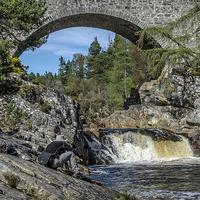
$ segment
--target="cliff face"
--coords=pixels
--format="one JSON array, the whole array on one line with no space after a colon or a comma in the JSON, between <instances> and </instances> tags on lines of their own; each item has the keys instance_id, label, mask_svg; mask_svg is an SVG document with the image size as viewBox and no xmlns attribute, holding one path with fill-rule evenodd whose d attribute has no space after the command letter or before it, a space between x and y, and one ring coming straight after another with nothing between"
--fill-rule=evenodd
<instances>
[{"instance_id":1,"label":"cliff face","mask_svg":"<svg viewBox=\"0 0 200 200\"><path fill-rule=\"evenodd\" d=\"M61 134L68 138L68 141L71 145L73 142L73 138L77 131L82 128L80 123L78 114L79 106L77 102L53 89L35 85L25 81L17 74L11 74L11 79L18 79L18 82L21 82L18 93L13 94L9 94L0 96L0 117L1 129L5 132L11 131L16 133L16 137L25 140L32 142L42 147L44 147L50 142L54 140L57 134Z\"/></svg>"},{"instance_id":2,"label":"cliff face","mask_svg":"<svg viewBox=\"0 0 200 200\"><path fill-rule=\"evenodd\" d=\"M68 139L67 143L71 146L76 148L81 159L83 164L89 164L88 147L83 143L82 128L81 120L79 118L79 104L69 97L59 93L58 91L53 89L41 86L38 86L26 81L18 74L13 73L8 81L15 80L16 87L15 92L11 92L0 96L0 127L2 132L7 133L12 135L12 139L13 141L17 139L23 141L38 153L42 152L50 142L56 139L56 135L64 135Z\"/></svg>"},{"instance_id":3,"label":"cliff face","mask_svg":"<svg viewBox=\"0 0 200 200\"><path fill-rule=\"evenodd\" d=\"M46 167L41 165L37 162L37 157L51 141L55 140L56 134L63 134L68 140L68 144L72 146L79 145L78 153L81 158L83 163L89 164L88 159L88 149L80 142L84 139L81 133L82 127L78 116L79 106L76 102L69 97L61 94L57 91L52 89L34 85L24 80L17 74L11 74L9 81L14 79L17 84L17 89L15 93L5 94L0 96L0 199L39 199L44 200L49 199L72 199L76 200L87 199L106 199L115 199L120 193L100 186L96 182L89 180L85 181L76 179L69 175ZM80 171L90 173L87 168L79 164Z\"/></svg>"},{"instance_id":4,"label":"cliff face","mask_svg":"<svg viewBox=\"0 0 200 200\"><path fill-rule=\"evenodd\" d=\"M200 122L200 77L196 76L190 76L189 71L188 72L187 77L177 75L182 69L178 68L177 66L173 67L166 66L163 71L161 75L157 80L153 80L149 82L145 82L141 87L139 91L141 100L141 105L137 105L129 106L128 110L121 111L117 111L106 119L102 119L101 122L105 127L110 128L136 128L147 128L152 127L163 128L171 130L178 133L186 133L192 139L191 141L195 148L200 148L200 142L198 138L200 138L199 130Z\"/></svg>"}]
</instances>

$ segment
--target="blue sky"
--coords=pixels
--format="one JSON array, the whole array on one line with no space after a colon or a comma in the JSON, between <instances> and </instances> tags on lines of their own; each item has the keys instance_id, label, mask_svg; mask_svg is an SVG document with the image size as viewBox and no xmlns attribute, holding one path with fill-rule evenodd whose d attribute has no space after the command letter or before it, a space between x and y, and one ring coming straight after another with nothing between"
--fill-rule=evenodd
<instances>
[{"instance_id":1,"label":"blue sky","mask_svg":"<svg viewBox=\"0 0 200 200\"><path fill-rule=\"evenodd\" d=\"M45 71L54 73L58 72L59 61L59 57L62 56L67 61L68 59L72 60L73 54L78 53L82 53L83 55L87 55L90 44L94 41L94 37L98 37L97 38L100 44L103 49L107 48L109 35L110 35L110 39L114 40L115 33L106 30L94 28L79 27L75 28L70 28L61 30L50 34L49 39L48 37L48 42L37 49L34 52L30 51L26 51L19 57L22 62L22 64L29 67L28 73L32 72L37 73L44 74Z\"/></svg>"}]
</instances>

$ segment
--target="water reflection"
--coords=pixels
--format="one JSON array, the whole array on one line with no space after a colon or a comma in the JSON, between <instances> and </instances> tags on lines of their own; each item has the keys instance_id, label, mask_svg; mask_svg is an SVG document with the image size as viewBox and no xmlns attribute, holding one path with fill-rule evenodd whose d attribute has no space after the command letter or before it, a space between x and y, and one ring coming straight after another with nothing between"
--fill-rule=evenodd
<instances>
[{"instance_id":1,"label":"water reflection","mask_svg":"<svg viewBox=\"0 0 200 200\"><path fill-rule=\"evenodd\" d=\"M152 164L127 163L111 165L97 166L92 166L90 167L98 171L91 175L91 178L102 181L104 186L117 190L134 194L142 199L150 199L150 197L156 198L173 199L200 199L200 158L194 158L192 159L187 159L187 165L186 160L162 161L151 163Z\"/></svg>"}]
</instances>

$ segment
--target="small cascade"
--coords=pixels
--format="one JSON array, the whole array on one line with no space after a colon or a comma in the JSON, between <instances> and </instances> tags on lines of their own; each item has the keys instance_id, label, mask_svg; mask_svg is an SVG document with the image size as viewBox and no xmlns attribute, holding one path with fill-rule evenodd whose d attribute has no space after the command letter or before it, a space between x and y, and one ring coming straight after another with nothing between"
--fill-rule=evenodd
<instances>
[{"instance_id":1,"label":"small cascade","mask_svg":"<svg viewBox=\"0 0 200 200\"><path fill-rule=\"evenodd\" d=\"M137 161L148 161L166 158L166 159L173 158L186 158L194 156L190 147L189 143L185 137L175 134L165 130L154 129L154 130L147 129L137 130L133 129L127 130L114 130L110 129L110 130L103 131L100 133L101 137L100 138L100 142L96 140L89 145L94 153L95 152L96 156L105 163L115 163Z\"/></svg>"}]
</instances>

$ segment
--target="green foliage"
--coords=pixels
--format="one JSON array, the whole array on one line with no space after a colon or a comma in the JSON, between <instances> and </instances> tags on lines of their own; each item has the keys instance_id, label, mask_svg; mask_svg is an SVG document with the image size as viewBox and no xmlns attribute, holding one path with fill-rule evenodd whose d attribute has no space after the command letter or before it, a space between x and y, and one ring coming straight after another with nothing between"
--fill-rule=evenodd
<instances>
[{"instance_id":1,"label":"green foliage","mask_svg":"<svg viewBox=\"0 0 200 200\"><path fill-rule=\"evenodd\" d=\"M26 98L29 98L30 96L34 96L35 98L36 94L35 87L31 86L30 86L23 85L20 90L19 93L20 95Z\"/></svg>"},{"instance_id":2,"label":"green foliage","mask_svg":"<svg viewBox=\"0 0 200 200\"><path fill-rule=\"evenodd\" d=\"M41 111L45 112L45 113L49 114L52 108L50 104L49 105L48 101L42 102L44 101L40 101L41 107Z\"/></svg>"},{"instance_id":3,"label":"green foliage","mask_svg":"<svg viewBox=\"0 0 200 200\"><path fill-rule=\"evenodd\" d=\"M89 50L89 55L87 57L87 74L86 72L87 79L94 77L97 73L98 75L99 68L100 66L103 67L103 66L99 65L101 61L99 60L102 59L99 55L100 55L101 49L102 49L97 39L97 37L95 37L93 42L91 44Z\"/></svg>"},{"instance_id":4,"label":"green foliage","mask_svg":"<svg viewBox=\"0 0 200 200\"><path fill-rule=\"evenodd\" d=\"M61 80L61 81L63 85L66 85L68 80L69 74L70 73L71 63L69 59L67 62L67 64L62 56L61 56L59 59L60 62L58 72L58 79Z\"/></svg>"},{"instance_id":5,"label":"green foliage","mask_svg":"<svg viewBox=\"0 0 200 200\"><path fill-rule=\"evenodd\" d=\"M2 52L0 49L0 51L2 54L0 56L0 77L3 81L4 76L5 77L11 72L17 73L22 75L23 77L26 74L28 67L25 67L25 66L21 64L21 60L18 59L20 58L12 57L10 53L10 52L2 50Z\"/></svg>"},{"instance_id":6,"label":"green foliage","mask_svg":"<svg viewBox=\"0 0 200 200\"><path fill-rule=\"evenodd\" d=\"M127 92L131 90L131 88L129 88L126 86L131 85L132 88L132 84L128 82L132 80L128 77L133 75L132 74L130 62L130 58L128 54L130 42L123 38L123 37L116 34L114 41L113 47L114 49L113 58L113 67L109 72L109 86L113 88L113 92L115 92L121 95L121 97L125 99L127 96Z\"/></svg>"},{"instance_id":7,"label":"green foliage","mask_svg":"<svg viewBox=\"0 0 200 200\"><path fill-rule=\"evenodd\" d=\"M79 80L83 79L85 75L85 56L82 54L78 53L73 55L72 64L72 75L73 75Z\"/></svg>"},{"instance_id":8,"label":"green foliage","mask_svg":"<svg viewBox=\"0 0 200 200\"><path fill-rule=\"evenodd\" d=\"M95 56L99 54L100 53L102 48L101 47L97 39L97 37L95 37L93 42L91 44L89 49L89 53L91 56Z\"/></svg>"},{"instance_id":9,"label":"green foliage","mask_svg":"<svg viewBox=\"0 0 200 200\"><path fill-rule=\"evenodd\" d=\"M7 75L7 70L6 68L10 65L12 60L9 56L7 51L4 49L8 49L12 47L12 42L8 40L3 40L1 37L0 39L0 77L2 77L6 75Z\"/></svg>"},{"instance_id":10,"label":"green foliage","mask_svg":"<svg viewBox=\"0 0 200 200\"><path fill-rule=\"evenodd\" d=\"M140 53L137 47L124 38L116 34L114 41L109 40L108 48L103 50L102 49L96 37L90 46L88 56L85 56L79 53L73 55L73 59L66 62L62 56L59 59L60 62L58 71L58 75L47 72L43 75L31 73L27 76L28 80L36 84L40 83L46 86L58 89L79 102L81 107L80 110L80 114L85 118L87 122L97 122L97 114L98 112L100 117L105 117L101 110L105 105L107 110L114 112L116 110L122 110L124 102L129 93L132 88L139 88L142 84L150 76L146 70L147 63L144 58ZM59 86L59 80L61 83Z\"/></svg>"},{"instance_id":11,"label":"green foliage","mask_svg":"<svg viewBox=\"0 0 200 200\"><path fill-rule=\"evenodd\" d=\"M141 53L149 60L148 66L148 70L149 74L153 77L157 77L161 72L163 66L167 64L170 65L179 65L185 68L191 67L196 71L200 64L200 59L199 61L200 53L200 42L199 33L200 29L199 25L200 3L198 2L193 2L193 8L185 15L175 21L168 23L158 27L150 27L146 28L140 32L140 38L138 42L139 46L142 47L145 36L149 35L153 36L156 40L161 41L165 44L162 48L157 46L152 49L141 50Z\"/></svg>"},{"instance_id":12,"label":"green foliage","mask_svg":"<svg viewBox=\"0 0 200 200\"><path fill-rule=\"evenodd\" d=\"M21 34L27 33L36 28L40 27L46 19L44 18L43 17L45 12L47 8L45 8L45 1L39 0L40 1L34 0L10 0L4 1L6 0L0 0L0 41L1 45L0 46L4 46L6 51L8 46L7 44L9 43L9 48L12 44L17 45L22 42L23 46L30 47L31 43L28 41L23 43L17 35L17 31L21 31ZM41 41L35 42L35 40L32 40L33 45L37 45L42 42Z\"/></svg>"},{"instance_id":13,"label":"green foliage","mask_svg":"<svg viewBox=\"0 0 200 200\"><path fill-rule=\"evenodd\" d=\"M13 125L17 125L16 124L21 122L22 118L27 119L28 116L26 112L25 112L21 109L17 107L14 101L11 101L8 106L7 108L6 119L8 121Z\"/></svg>"},{"instance_id":14,"label":"green foliage","mask_svg":"<svg viewBox=\"0 0 200 200\"><path fill-rule=\"evenodd\" d=\"M11 187L12 188L16 188L20 180L20 177L17 175L13 174L10 172L4 172L3 175L6 181L7 181L7 185Z\"/></svg>"},{"instance_id":15,"label":"green foliage","mask_svg":"<svg viewBox=\"0 0 200 200\"><path fill-rule=\"evenodd\" d=\"M122 194L121 196L116 198L116 200L140 200L136 197L128 194Z\"/></svg>"},{"instance_id":16,"label":"green foliage","mask_svg":"<svg viewBox=\"0 0 200 200\"><path fill-rule=\"evenodd\" d=\"M79 85L80 81L75 77L74 76L70 76L68 80L66 91L66 94L70 96L78 96L79 92L79 88L80 90Z\"/></svg>"},{"instance_id":17,"label":"green foliage","mask_svg":"<svg viewBox=\"0 0 200 200\"><path fill-rule=\"evenodd\" d=\"M79 101L81 105L80 111L79 111L81 115L83 115L85 120L88 122L96 122L96 113L100 113L100 109L104 106L106 105L106 101L101 95L95 94L93 95L95 96L90 97L89 93L85 98L79 99Z\"/></svg>"},{"instance_id":18,"label":"green foliage","mask_svg":"<svg viewBox=\"0 0 200 200\"><path fill-rule=\"evenodd\" d=\"M35 75L32 71L31 73L26 75L27 80L37 85L41 86L45 86L57 89L57 90L61 90L63 86L63 84L62 84L60 76L55 73L54 76L51 72L47 72L47 71L43 74L45 75L41 75L38 73Z\"/></svg>"},{"instance_id":19,"label":"green foliage","mask_svg":"<svg viewBox=\"0 0 200 200\"><path fill-rule=\"evenodd\" d=\"M36 38L32 38L31 41L21 41L19 35L23 35L29 32L35 28L40 27L46 19L43 18L44 14L46 10L45 5L45 1L38 0L0 0L0 87L1 85L0 93L3 94L11 93L12 91L15 92L17 88L13 85L16 84L12 81L9 81L4 78L11 72L20 73L18 74L24 75L26 74L28 67L23 66L18 58L12 57L9 50L18 48L19 52L21 47L24 51L24 49L29 48L34 50L34 48L39 46L46 41L46 37L40 39Z\"/></svg>"},{"instance_id":20,"label":"green foliage","mask_svg":"<svg viewBox=\"0 0 200 200\"><path fill-rule=\"evenodd\" d=\"M0 95L10 94L17 93L19 91L20 87L19 87L18 83L15 83L17 82L12 80L6 79L5 80L3 75L1 78L0 76Z\"/></svg>"},{"instance_id":21,"label":"green foliage","mask_svg":"<svg viewBox=\"0 0 200 200\"><path fill-rule=\"evenodd\" d=\"M113 87L108 88L110 87L106 88L108 89L109 103L110 107L111 107L113 112L116 110L122 110L123 102L124 104L124 99L120 93L119 93L115 90L113 90Z\"/></svg>"}]
</instances>

